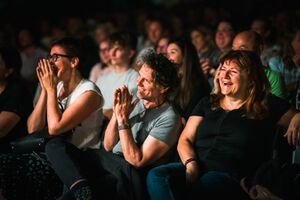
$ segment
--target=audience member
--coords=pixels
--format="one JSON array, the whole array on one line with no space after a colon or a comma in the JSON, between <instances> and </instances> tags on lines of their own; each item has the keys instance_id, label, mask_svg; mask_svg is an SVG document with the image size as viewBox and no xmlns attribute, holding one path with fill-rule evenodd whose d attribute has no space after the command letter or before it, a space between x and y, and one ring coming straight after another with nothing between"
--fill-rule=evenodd
<instances>
[{"instance_id":1,"label":"audience member","mask_svg":"<svg viewBox=\"0 0 300 200\"><path fill-rule=\"evenodd\" d=\"M177 72L180 79L179 87L174 97L174 103L176 108L179 112L183 119L184 124L195 106L202 97L207 96L210 92L209 84L204 76L201 68L200 68L196 50L189 40L185 39L180 40L170 41L167 51L169 60L177 65Z\"/></svg>"},{"instance_id":2,"label":"audience member","mask_svg":"<svg viewBox=\"0 0 300 200\"><path fill-rule=\"evenodd\" d=\"M164 28L161 20L156 18L150 18L146 20L144 25L145 31L145 36L141 36L138 38L137 51L138 53L142 51L144 49L146 49L150 47L155 47L159 39L162 37L163 33L163 28Z\"/></svg>"},{"instance_id":3,"label":"audience member","mask_svg":"<svg viewBox=\"0 0 300 200\"><path fill-rule=\"evenodd\" d=\"M263 48L262 44L262 39L259 34L253 31L244 31L237 34L234 39L232 47L233 50L244 50L253 51L259 55L261 55L262 48ZM271 88L271 93L279 97L287 99L285 87L283 80L281 76L278 72L276 72L265 66L264 65L264 70L267 77L269 81Z\"/></svg>"},{"instance_id":4,"label":"audience member","mask_svg":"<svg viewBox=\"0 0 300 200\"><path fill-rule=\"evenodd\" d=\"M298 30L293 33L291 38L286 40L285 45L283 45L282 49L280 54L272 57L273 58L270 58L268 63L270 68L271 69L279 73L282 77L288 93L288 99L294 102L293 100L295 93L297 81L299 77L300 73L300 64L298 60L297 62L297 56L299 56L299 52L300 48L299 49L300 40L296 37L300 38L300 29Z\"/></svg>"},{"instance_id":5,"label":"audience member","mask_svg":"<svg viewBox=\"0 0 300 200\"><path fill-rule=\"evenodd\" d=\"M147 178L148 190L152 199L193 199L197 197L204 199L245 199L245 193L241 190L239 182L242 177L253 172L265 161L269 159L272 151L272 143L277 126L285 127L287 131L284 135L290 145L295 145L300 143L299 133L300 114L288 102L269 93L270 87L259 57L256 53L249 51L242 51L231 51L222 57L220 65L216 73L214 92L210 97L204 98L196 106L181 135L177 147L182 163L173 163L157 167L150 171ZM179 192L185 189L184 193Z\"/></svg>"},{"instance_id":6,"label":"audience member","mask_svg":"<svg viewBox=\"0 0 300 200\"><path fill-rule=\"evenodd\" d=\"M109 53L111 65L113 66L113 70L105 74L95 82L100 89L103 95L104 101L103 112L105 117L109 120L112 117L113 99L115 89L120 87L125 84L128 88L130 93L131 94L135 95L137 90L136 82L138 74L131 66L135 54L136 44L137 42L135 37L131 34L127 32L118 32L113 34L109 36L110 49Z\"/></svg>"},{"instance_id":7,"label":"audience member","mask_svg":"<svg viewBox=\"0 0 300 200\"><path fill-rule=\"evenodd\" d=\"M230 50L232 45L233 39L235 35L235 31L233 25L230 21L224 20L223 20L219 22L218 25L215 35L215 43L219 50L220 50L220 54L224 54Z\"/></svg>"},{"instance_id":8,"label":"audience member","mask_svg":"<svg viewBox=\"0 0 300 200\"><path fill-rule=\"evenodd\" d=\"M103 116L101 108L103 101L101 93L96 85L90 81L83 79L78 70L80 63L81 55L80 42L72 38L62 38L51 45L49 59L41 59L36 70L42 90L39 99L27 121L28 132L33 134L38 131L47 128L49 134L53 136L64 136L54 138L51 140L65 141L76 148L82 150L86 148L92 148L99 149L100 139L99 133ZM49 164L46 156L42 153L33 153L31 154L3 154L0 158L0 175L2 194L9 199L54 199L62 190L62 184L54 173ZM31 184L26 187L29 182Z\"/></svg>"},{"instance_id":9,"label":"audience member","mask_svg":"<svg viewBox=\"0 0 300 200\"><path fill-rule=\"evenodd\" d=\"M72 196L78 199L90 199L94 198L115 199L145 199L147 195L144 186L146 172L151 167L170 161L172 154L172 150L176 143L178 138L181 125L179 116L176 113L171 105L169 98L178 83L178 79L174 66L162 54L157 54L153 51L147 51L143 57L143 64L139 72L139 76L137 82L138 88L137 95L139 99L133 102L133 95L129 93L129 89L125 86L115 89L113 107L113 115L105 132L104 143L104 148L99 151L92 151L87 155L80 155L77 149L65 143L59 143L51 141L47 144L46 152L54 169L61 179L70 190ZM113 175L117 182L117 188L114 182L107 181L107 177ZM68 158L62 159L64 154L68 154ZM70 192L65 195L70 196ZM116 187L118 191L114 191Z\"/></svg>"},{"instance_id":10,"label":"audience member","mask_svg":"<svg viewBox=\"0 0 300 200\"><path fill-rule=\"evenodd\" d=\"M28 89L25 87L23 82L20 76L20 71L22 64L20 53L13 46L0 45L0 153L10 152L10 147L9 143L14 140L27 134L26 120L32 110L31 100Z\"/></svg>"},{"instance_id":11,"label":"audience member","mask_svg":"<svg viewBox=\"0 0 300 200\"><path fill-rule=\"evenodd\" d=\"M209 65L212 67L216 69L218 67L219 63L219 54L218 50L217 50L214 42L212 33L207 27L203 26L199 26L199 27L192 30L190 34L191 40L197 51L200 63L201 63L207 60L204 59L208 59L211 64ZM206 67L202 67L204 74L207 74L211 68Z\"/></svg>"},{"instance_id":12,"label":"audience member","mask_svg":"<svg viewBox=\"0 0 300 200\"><path fill-rule=\"evenodd\" d=\"M105 73L109 72L113 70L113 67L110 62L110 57L109 53L110 49L110 45L108 40L104 40L99 43L99 54L100 62L94 65L91 70L90 72L89 79L90 80L94 82L96 82L98 78L99 78Z\"/></svg>"},{"instance_id":13,"label":"audience member","mask_svg":"<svg viewBox=\"0 0 300 200\"><path fill-rule=\"evenodd\" d=\"M109 35L117 31L114 29L116 29L111 21L107 21L107 22L97 24L94 31L94 35L96 43L96 44L100 44L103 41L108 39Z\"/></svg>"},{"instance_id":14,"label":"audience member","mask_svg":"<svg viewBox=\"0 0 300 200\"><path fill-rule=\"evenodd\" d=\"M299 73L300 71L300 43L300 28L298 28L297 31L295 31L293 38L291 42L291 45L293 49L293 59L294 63L296 66L298 70Z\"/></svg>"},{"instance_id":15,"label":"audience member","mask_svg":"<svg viewBox=\"0 0 300 200\"><path fill-rule=\"evenodd\" d=\"M275 166L281 168L274 179L267 179L274 185L260 184L258 174L263 174L263 178L272 178L273 171L263 165L272 166L275 159L264 162L270 153L272 136L281 137L280 127L274 134L275 124L287 127L290 122L286 145L290 152L289 143L297 144L299 136L291 132L291 126L299 121L298 113L291 121L294 112L286 101L300 109L300 36L297 7L264 12L266 3L262 3L259 9L247 1L245 13L233 12L220 6L210 6L200 3L166 2L159 4L147 3L137 8L130 8L130 14L125 12L126 2L115 11L115 5L107 10L97 8L101 3L87 13L83 11L80 16L71 14L77 8L82 9L78 4L62 12L56 10L55 18L49 18L43 10L34 21L24 14L21 21L11 17L10 11L2 13L5 19L0 26L0 199L56 199L64 189L63 198L78 199L99 198L110 199L148 199L144 186L146 174L153 166L167 163L170 157L177 161L173 151L181 124L186 125L179 143L178 149L181 159L186 164L172 164L151 171L148 177L148 186L152 199L185 198L189 199L193 195L202 195L204 199L236 199L255 198L264 192L273 198L291 199L289 195L295 195L289 188L298 188L298 178L280 181L281 173L286 171L291 176L290 163ZM11 153L9 143L14 139L46 129L56 137L47 145L47 154L40 152L16 155ZM175 67L179 79L175 90L175 84L169 87L165 83L172 80L169 63L162 56L168 57ZM252 31L242 31L234 38L236 29L249 27ZM34 110L28 119L32 107L28 99L32 99L35 91ZM13 48L18 43L21 59ZM171 192L167 195L161 186L163 180L165 189ZM260 55L261 66L253 52ZM64 42L73 40L66 35L76 39L70 45ZM51 53L46 60L47 53L42 47L47 48ZM273 159L277 151L273 146ZM216 29L215 35L210 30ZM185 40L186 33L190 40ZM162 73L169 73L166 78ZM214 87L214 94L209 92ZM293 127L298 130L298 123ZM61 8L66 5L59 3ZM55 171L50 166L50 160ZM257 184L262 187L257 190Z\"/></svg>"},{"instance_id":16,"label":"audience member","mask_svg":"<svg viewBox=\"0 0 300 200\"><path fill-rule=\"evenodd\" d=\"M277 43L277 35L274 27L270 21L270 20L263 18L257 18L252 21L251 26L251 30L256 32L261 35L261 36L263 40L263 48L261 51L261 56L262 62L264 66L268 66L269 60L273 57L279 55L280 51L280 47Z\"/></svg>"},{"instance_id":17,"label":"audience member","mask_svg":"<svg viewBox=\"0 0 300 200\"><path fill-rule=\"evenodd\" d=\"M19 32L18 37L18 41L20 46L22 62L22 67L20 72L22 77L28 82L28 88L31 93L32 97L38 84L38 80L35 69L37 65L39 59L46 58L47 54L48 53L36 44L36 39L32 32L28 29L23 29Z\"/></svg>"},{"instance_id":18,"label":"audience member","mask_svg":"<svg viewBox=\"0 0 300 200\"><path fill-rule=\"evenodd\" d=\"M212 34L208 28L204 26L200 26L197 28L192 30L190 34L191 40L197 51L200 65L204 74L209 81L209 82L212 86L213 83L213 79L215 71L219 64L220 51L217 49L213 39L213 35Z\"/></svg>"},{"instance_id":19,"label":"audience member","mask_svg":"<svg viewBox=\"0 0 300 200\"><path fill-rule=\"evenodd\" d=\"M170 38L166 36L164 36L159 39L155 49L158 54L160 53L167 57L167 51L168 45L170 41Z\"/></svg>"}]
</instances>

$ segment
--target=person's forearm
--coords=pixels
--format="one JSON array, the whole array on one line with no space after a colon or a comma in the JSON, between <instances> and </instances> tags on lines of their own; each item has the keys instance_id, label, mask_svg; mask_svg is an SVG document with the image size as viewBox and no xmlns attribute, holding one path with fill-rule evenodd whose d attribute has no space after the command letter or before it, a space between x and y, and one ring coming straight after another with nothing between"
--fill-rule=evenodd
<instances>
[{"instance_id":1,"label":"person's forearm","mask_svg":"<svg viewBox=\"0 0 300 200\"><path fill-rule=\"evenodd\" d=\"M59 124L62 114L58 107L56 92L56 89L52 89L47 92L47 114L48 130L50 135L55 135L59 133Z\"/></svg>"},{"instance_id":2,"label":"person's forearm","mask_svg":"<svg viewBox=\"0 0 300 200\"><path fill-rule=\"evenodd\" d=\"M40 130L45 127L46 123L46 108L47 96L46 91L42 90L40 96L36 105L33 111L30 115L27 121L27 125L28 133L32 133L36 131Z\"/></svg>"},{"instance_id":3,"label":"person's forearm","mask_svg":"<svg viewBox=\"0 0 300 200\"><path fill-rule=\"evenodd\" d=\"M121 144L124 158L125 158L125 160L131 164L136 167L139 167L140 163L140 162L142 159L142 155L141 151L137 145L136 146L131 130L131 126L130 128L129 123L128 117L127 115L123 113L118 113L120 114L116 117L117 119L118 127L118 131Z\"/></svg>"},{"instance_id":4,"label":"person's forearm","mask_svg":"<svg viewBox=\"0 0 300 200\"><path fill-rule=\"evenodd\" d=\"M179 154L181 160L184 165L187 160L192 158L195 159L197 158L195 152L191 143L187 140L180 140L178 143L177 150Z\"/></svg>"},{"instance_id":5,"label":"person's forearm","mask_svg":"<svg viewBox=\"0 0 300 200\"><path fill-rule=\"evenodd\" d=\"M21 118L20 117L20 116L13 112L4 111L0 111L0 138L2 138L8 135L13 128L17 125Z\"/></svg>"},{"instance_id":6,"label":"person's forearm","mask_svg":"<svg viewBox=\"0 0 300 200\"><path fill-rule=\"evenodd\" d=\"M129 129L125 129L119 130L119 135L123 152L123 157L124 155L125 160L131 164L136 167L140 167L141 165L142 157L143 159L142 153L140 149L136 144L133 138L132 133L130 127Z\"/></svg>"},{"instance_id":7,"label":"person's forearm","mask_svg":"<svg viewBox=\"0 0 300 200\"><path fill-rule=\"evenodd\" d=\"M117 128L117 121L115 116L113 115L105 131L104 139L103 144L105 150L107 151L111 151L116 144L119 140L119 136Z\"/></svg>"}]
</instances>

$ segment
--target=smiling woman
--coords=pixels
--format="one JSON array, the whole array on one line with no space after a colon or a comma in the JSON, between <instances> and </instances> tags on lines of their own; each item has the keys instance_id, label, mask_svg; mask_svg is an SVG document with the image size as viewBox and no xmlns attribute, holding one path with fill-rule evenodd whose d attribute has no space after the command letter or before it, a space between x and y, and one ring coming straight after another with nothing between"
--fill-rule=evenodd
<instances>
[{"instance_id":1,"label":"smiling woman","mask_svg":"<svg viewBox=\"0 0 300 200\"><path fill-rule=\"evenodd\" d=\"M247 92L246 88L248 83L246 70L240 70L240 68L236 65L234 61L227 61L220 67L219 72L219 82L222 94L228 96L233 97L237 97L241 96L242 99L246 99L247 95L249 95L245 92Z\"/></svg>"},{"instance_id":2,"label":"smiling woman","mask_svg":"<svg viewBox=\"0 0 300 200\"><path fill-rule=\"evenodd\" d=\"M199 100L203 97L208 95L210 91L209 84L203 73L203 71L200 67L196 49L192 44L189 38L183 38L179 40L171 40L167 49L167 55L169 60L177 65L177 73L180 79L179 86L175 95L174 100L174 104L176 108L182 117L183 124L185 123L193 109Z\"/></svg>"},{"instance_id":3,"label":"smiling woman","mask_svg":"<svg viewBox=\"0 0 300 200\"><path fill-rule=\"evenodd\" d=\"M261 100L262 98L270 93L270 86L267 78L265 74L263 69L262 64L259 58L254 52L238 51L232 51L227 54L221 59L220 66L216 74L214 82L215 85L214 90L214 94L212 97L213 107L216 108L224 106L228 109L227 106L230 105L231 109L237 109L241 106L242 102L246 104L246 108L248 116L257 117L264 114L265 110L265 106Z\"/></svg>"},{"instance_id":4,"label":"smiling woman","mask_svg":"<svg viewBox=\"0 0 300 200\"><path fill-rule=\"evenodd\" d=\"M190 116L178 142L177 149L182 163L172 163L152 169L148 174L147 183L151 199L173 199L179 195L183 195L185 199L194 199L198 197L202 199L246 199L245 195L241 189L239 183L241 178L246 175L251 174L265 161L269 159L272 151L272 146L276 128L280 126L287 130L284 136L291 146L299 144L300 140L299 132L300 114L287 102L271 94L269 84L263 70L259 56L252 51L231 51L222 57L220 66L216 73L214 93L209 97L201 99Z\"/></svg>"},{"instance_id":5,"label":"smiling woman","mask_svg":"<svg viewBox=\"0 0 300 200\"><path fill-rule=\"evenodd\" d=\"M80 43L77 39L66 37L53 42L50 49L50 59L41 59L38 64L36 71L41 87L41 92L34 108L27 121L28 132L32 134L45 128L47 129L49 134L59 136L50 140L45 147L47 151L48 145L58 147L50 153L46 155L42 152L38 153L24 154L0 154L0 186L3 196L8 199L56 199L62 190L62 185L57 176L60 178L65 175L66 171L70 172L71 169L62 170L63 166L69 166L70 161L66 152L60 152L56 155L58 149L64 149L57 146L67 145L79 154L88 148L96 149L100 147L100 139L99 134L102 124L102 107L103 101L101 93L98 87L90 81L83 79L78 69L81 57ZM30 186L24 191L24 183L30 182ZM55 174L51 167L60 169ZM59 70L56 75L54 69ZM58 159L58 162L54 162L53 159ZM60 104L63 109L59 109ZM49 161L52 163L50 168ZM22 101L25 97L21 97Z\"/></svg>"}]
</instances>

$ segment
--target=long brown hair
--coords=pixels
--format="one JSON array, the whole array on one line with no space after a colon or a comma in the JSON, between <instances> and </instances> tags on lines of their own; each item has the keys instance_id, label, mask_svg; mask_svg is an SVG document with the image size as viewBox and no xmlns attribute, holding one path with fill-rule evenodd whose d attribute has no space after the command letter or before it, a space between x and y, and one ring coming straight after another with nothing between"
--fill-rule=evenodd
<instances>
[{"instance_id":1,"label":"long brown hair","mask_svg":"<svg viewBox=\"0 0 300 200\"><path fill-rule=\"evenodd\" d=\"M264 68L259 57L255 52L240 50L235 51L231 50L220 59L221 66L227 61L234 61L241 70L246 70L248 77L249 83L248 81L248 86L247 97L244 106L245 111L248 118L257 119L261 119L265 117L268 112L268 108L266 103L268 94L270 93L270 85L264 71ZM221 93L219 84L220 83L216 82L214 93L211 97L212 109L216 109L220 107L220 99L224 97Z\"/></svg>"},{"instance_id":2,"label":"long brown hair","mask_svg":"<svg viewBox=\"0 0 300 200\"><path fill-rule=\"evenodd\" d=\"M175 98L175 102L179 105L182 110L185 110L187 107L197 89L200 89L203 94L209 94L210 90L209 84L205 78L203 72L200 67L196 49L192 44L189 39L183 37L183 39L172 41L168 44L172 43L177 45L180 49L182 53L183 59L182 64L178 70L182 70L180 85L179 85L177 98Z\"/></svg>"}]
</instances>

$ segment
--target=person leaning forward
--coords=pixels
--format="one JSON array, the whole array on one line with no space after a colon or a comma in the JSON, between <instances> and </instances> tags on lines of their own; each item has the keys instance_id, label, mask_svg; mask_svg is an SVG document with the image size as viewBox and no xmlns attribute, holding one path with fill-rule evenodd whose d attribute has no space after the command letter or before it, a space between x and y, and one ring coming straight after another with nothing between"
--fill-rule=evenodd
<instances>
[{"instance_id":1,"label":"person leaning forward","mask_svg":"<svg viewBox=\"0 0 300 200\"><path fill-rule=\"evenodd\" d=\"M105 132L103 147L100 151L91 150L87 150L84 162L79 162L71 150L69 155L73 161L72 170L77 169L77 172L61 178L64 183L70 190L66 195L74 196L79 193L87 189L92 192L88 199L98 198L119 199L143 199L147 198L147 193L145 189L145 176L147 171L152 167L168 162L172 157L172 153L178 140L179 134L181 128L180 117L171 105L170 97L178 83L178 77L175 68L171 62L161 54L156 54L154 51L150 50L143 55L143 64L139 72L137 83L137 94L138 100L132 101L133 97L129 92L127 87L123 86L115 90L113 108L113 114ZM58 148L57 146L53 146L47 150L51 153L51 149ZM54 169L68 171L69 167L64 169Z\"/></svg>"}]
</instances>

